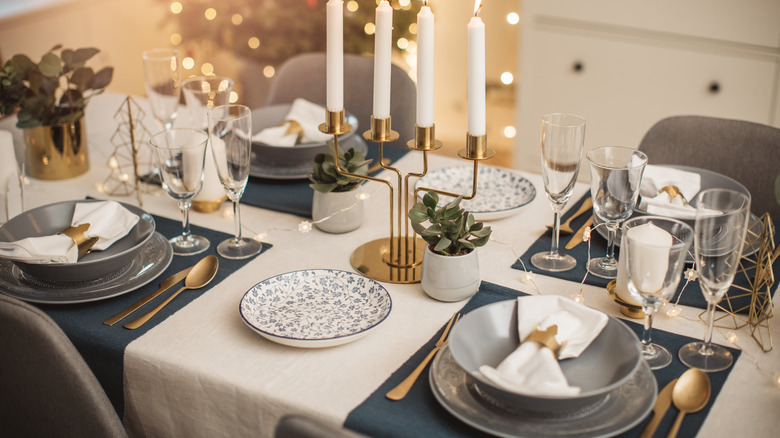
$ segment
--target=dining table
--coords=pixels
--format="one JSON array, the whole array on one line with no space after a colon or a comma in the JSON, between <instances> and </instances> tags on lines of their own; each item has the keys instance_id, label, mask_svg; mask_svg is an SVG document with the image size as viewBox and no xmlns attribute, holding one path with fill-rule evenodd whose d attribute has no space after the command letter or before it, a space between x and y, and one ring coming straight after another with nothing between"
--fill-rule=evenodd
<instances>
[{"instance_id":1,"label":"dining table","mask_svg":"<svg viewBox=\"0 0 780 438\"><path fill-rule=\"evenodd\" d=\"M80 303L36 303L58 323L81 352L107 392L131 437L271 437L280 418L295 413L372 436L390 437L443 436L489 436L484 429L472 427L442 407L434 395L427 371L420 376L409 395L401 401L386 400L384 394L407 376L433 346L451 316L492 302L529 295L579 296L583 304L617 318L641 334L641 321L625 317L602 285L552 275L517 261L545 234L553 216L540 173L515 171L535 187L535 197L508 216L486 220L493 230L489 243L477 249L482 285L474 297L458 302L442 302L429 297L419 284L381 283L393 301L389 315L361 338L345 344L321 348L282 345L258 334L242 320L239 309L243 296L259 282L285 273L328 268L355 273L349 255L363 243L389 236L388 186L371 181L363 185L365 216L360 228L344 234L330 234L312 227L306 212L313 193L304 181L278 181L250 178L246 198L262 200L242 203L241 218L244 234L257 237L266 244L263 253L244 261L220 260L219 275L207 289L186 291L173 302L179 305L157 315L139 331L101 322L156 288L160 280L200 260L200 256L174 256L165 272L139 289L104 299ZM705 411L687 415L681 436L720 437L776 437L780 424L780 348L765 352L746 326L716 328L712 341L731 348L737 360L730 370L710 375L717 388ZM109 197L101 185L112 173L107 163L114 149L111 139L119 127L116 116L128 96L114 91L93 97L86 111L90 170L81 176L59 181L27 180L24 191L25 210L63 200L111 199L139 206L136 194ZM679 315L668 315L665 308L656 315L653 326L654 340L671 347L705 336L703 308L681 304ZM175 202L154 185L144 185L141 208L155 216L157 231L169 238L180 231L180 213ZM212 248L233 232L232 210L226 202L220 210L210 213L190 212L193 229L210 238ZM419 172L423 164L421 151L391 151L392 165L406 172ZM428 171L472 164L455 156L428 154ZM675 356L675 364L657 376L656 392L685 369ZM577 182L566 212L573 212L590 189L586 182ZM0 128L14 131L18 155L22 152L21 135L12 118L0 121ZM771 317L763 338L780 339L780 323ZM650 416L648 412L621 434L636 437ZM656 436L666 435L676 411L672 405ZM150 115L143 122L151 132L159 128ZM292 199L299 208L297 214L282 206ZM142 108L147 105L143 96L132 97ZM576 263L581 267L588 261L580 255ZM387 171L376 174L381 178L390 177ZM589 243L578 246L584 252ZM556 434L551 422L550 435Z\"/></svg>"}]
</instances>

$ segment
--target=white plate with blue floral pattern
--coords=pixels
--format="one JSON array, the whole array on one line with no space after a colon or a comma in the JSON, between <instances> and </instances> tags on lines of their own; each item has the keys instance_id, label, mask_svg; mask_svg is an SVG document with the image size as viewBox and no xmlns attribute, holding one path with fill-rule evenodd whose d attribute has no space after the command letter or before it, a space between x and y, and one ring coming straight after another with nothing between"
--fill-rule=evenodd
<instances>
[{"instance_id":1,"label":"white plate with blue floral pattern","mask_svg":"<svg viewBox=\"0 0 780 438\"><path fill-rule=\"evenodd\" d=\"M239 308L241 317L248 326L267 339L285 345L303 348L322 348L344 344L359 339L387 318L392 308L392 301L386 289L376 281L355 273L330 269L316 269L289 272L266 279L252 287L242 298Z\"/></svg>"},{"instance_id":2,"label":"white plate with blue floral pattern","mask_svg":"<svg viewBox=\"0 0 780 438\"><path fill-rule=\"evenodd\" d=\"M532 201L536 195L536 190L533 184L523 176L519 171L492 166L480 166L478 176L477 193L474 199L461 201L461 206L475 216L476 220L494 220L507 217L518 212L520 208ZM416 182L415 188L426 187L438 189L453 193L468 194L472 193L473 175L473 166L459 166L433 170ZM445 205L454 198L440 196L439 206ZM422 191L418 193L420 200L426 192Z\"/></svg>"}]
</instances>

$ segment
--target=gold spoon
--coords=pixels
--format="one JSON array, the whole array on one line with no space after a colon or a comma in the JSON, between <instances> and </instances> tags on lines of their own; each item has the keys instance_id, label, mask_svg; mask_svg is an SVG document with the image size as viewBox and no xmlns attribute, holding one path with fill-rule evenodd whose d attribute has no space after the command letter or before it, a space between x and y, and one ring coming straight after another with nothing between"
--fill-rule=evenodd
<instances>
[{"instance_id":1,"label":"gold spoon","mask_svg":"<svg viewBox=\"0 0 780 438\"><path fill-rule=\"evenodd\" d=\"M137 329L151 318L183 291L189 289L198 289L208 284L214 277L218 269L219 263L216 256L211 255L202 259L194 265L189 273L185 278L185 286L178 290L152 310L138 318L125 324L124 327L128 329Z\"/></svg>"},{"instance_id":2,"label":"gold spoon","mask_svg":"<svg viewBox=\"0 0 780 438\"><path fill-rule=\"evenodd\" d=\"M699 411L706 406L710 396L710 380L705 372L696 368L690 368L681 375L674 387L672 394L672 401L679 412L669 433L668 438L676 437L685 414Z\"/></svg>"},{"instance_id":3,"label":"gold spoon","mask_svg":"<svg viewBox=\"0 0 780 438\"><path fill-rule=\"evenodd\" d=\"M575 231L571 227L571 223L577 218L584 213L592 208L592 198L588 197L583 203L579 209L563 223L560 226L560 233L566 235L571 234ZM553 229L553 225L547 225L547 228L551 230Z\"/></svg>"}]
</instances>

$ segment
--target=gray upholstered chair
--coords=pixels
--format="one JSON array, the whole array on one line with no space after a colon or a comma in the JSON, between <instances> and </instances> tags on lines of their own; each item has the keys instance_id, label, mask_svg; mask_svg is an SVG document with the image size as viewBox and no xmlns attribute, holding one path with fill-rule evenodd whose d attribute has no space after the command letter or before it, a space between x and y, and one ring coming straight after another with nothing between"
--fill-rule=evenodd
<instances>
[{"instance_id":1,"label":"gray upholstered chair","mask_svg":"<svg viewBox=\"0 0 780 438\"><path fill-rule=\"evenodd\" d=\"M752 211L759 216L768 211L774 220L780 219L780 206L776 201L774 193L774 180L780 172L780 129L771 126L745 121L710 117L685 115L666 118L655 124L645 135L638 148L648 155L650 164L675 164L702 168L717 172L730 177L744 185L750 191L752 199Z\"/></svg>"},{"instance_id":2,"label":"gray upholstered chair","mask_svg":"<svg viewBox=\"0 0 780 438\"><path fill-rule=\"evenodd\" d=\"M271 85L266 105L288 103L299 97L324 106L326 102L326 57L323 52L301 54L293 57L280 66ZM344 103L346 111L355 115L359 121L358 135L370 129L370 121L373 110L373 57L344 54ZM398 65L391 65L391 126L401 137L390 145L401 147L414 137L414 127L416 116L416 86L410 77Z\"/></svg>"},{"instance_id":3,"label":"gray upholstered chair","mask_svg":"<svg viewBox=\"0 0 780 438\"><path fill-rule=\"evenodd\" d=\"M0 435L11 437L124 437L126 433L118 416L100 384L71 342L57 325L42 311L22 301L0 294Z\"/></svg>"},{"instance_id":4,"label":"gray upholstered chair","mask_svg":"<svg viewBox=\"0 0 780 438\"><path fill-rule=\"evenodd\" d=\"M301 415L289 415L280 419L275 430L275 438L366 438L365 436L346 429L325 424L310 417Z\"/></svg>"}]
</instances>

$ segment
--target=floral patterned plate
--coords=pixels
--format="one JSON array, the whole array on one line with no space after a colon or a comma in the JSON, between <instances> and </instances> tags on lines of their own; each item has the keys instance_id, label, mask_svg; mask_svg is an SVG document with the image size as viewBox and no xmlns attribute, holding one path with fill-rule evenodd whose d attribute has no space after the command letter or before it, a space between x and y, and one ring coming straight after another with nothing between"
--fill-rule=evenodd
<instances>
[{"instance_id":1,"label":"floral patterned plate","mask_svg":"<svg viewBox=\"0 0 780 438\"><path fill-rule=\"evenodd\" d=\"M519 171L492 166L480 166L478 176L477 193L474 199L462 201L461 206L475 216L477 220L494 220L506 217L518 212L520 208L533 200L536 195L536 190L533 184L521 175ZM439 189L453 193L471 194L473 179L473 166L457 166L432 171L417 181L414 188L425 187ZM440 207L450 202L453 198L440 196ZM419 194L420 200L425 193L422 190Z\"/></svg>"},{"instance_id":2,"label":"floral patterned plate","mask_svg":"<svg viewBox=\"0 0 780 438\"><path fill-rule=\"evenodd\" d=\"M388 316L392 307L391 299L386 289L378 282L355 273L330 269L317 269L288 272L262 281L251 288L242 298L239 308L240 315L246 324L262 336L272 341L289 346L305 348L318 348L335 346L354 341L365 335Z\"/></svg>"}]
</instances>

